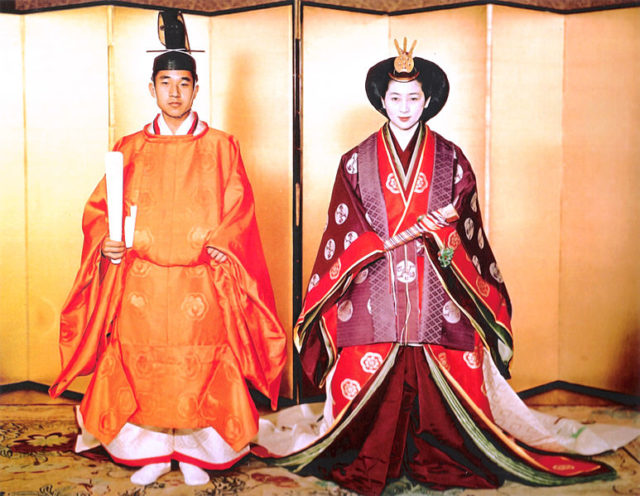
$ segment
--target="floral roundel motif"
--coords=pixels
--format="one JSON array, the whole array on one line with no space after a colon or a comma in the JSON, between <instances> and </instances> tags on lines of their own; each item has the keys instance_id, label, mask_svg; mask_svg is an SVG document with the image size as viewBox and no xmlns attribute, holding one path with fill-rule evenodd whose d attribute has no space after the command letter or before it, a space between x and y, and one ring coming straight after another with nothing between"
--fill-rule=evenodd
<instances>
[{"instance_id":1,"label":"floral roundel motif","mask_svg":"<svg viewBox=\"0 0 640 496\"><path fill-rule=\"evenodd\" d=\"M472 240L474 232L474 228L475 228L473 220L471 218L467 218L466 220L465 218L464 224L465 234L468 240Z\"/></svg>"},{"instance_id":2,"label":"floral roundel motif","mask_svg":"<svg viewBox=\"0 0 640 496\"><path fill-rule=\"evenodd\" d=\"M351 379L347 378L342 381L341 386L341 391L343 395L347 400L351 400L355 398L360 391L361 387L358 381Z\"/></svg>"},{"instance_id":3,"label":"floral roundel motif","mask_svg":"<svg viewBox=\"0 0 640 496\"><path fill-rule=\"evenodd\" d=\"M141 294L133 292L129 296L129 303L134 307L138 309L140 309L146 306L146 298Z\"/></svg>"},{"instance_id":4,"label":"floral roundel motif","mask_svg":"<svg viewBox=\"0 0 640 496\"><path fill-rule=\"evenodd\" d=\"M372 374L377 371L382 364L383 360L382 356L378 353L372 352L368 352L361 358L360 363L362 370L370 374Z\"/></svg>"},{"instance_id":5,"label":"floral roundel motif","mask_svg":"<svg viewBox=\"0 0 640 496\"><path fill-rule=\"evenodd\" d=\"M137 377L145 378L150 377L153 373L153 360L149 354L145 353L137 353L133 359L133 369Z\"/></svg>"},{"instance_id":6,"label":"floral roundel motif","mask_svg":"<svg viewBox=\"0 0 640 496\"><path fill-rule=\"evenodd\" d=\"M481 362L475 349L474 351L468 351L463 353L463 358L468 367L472 369L477 369L481 366Z\"/></svg>"},{"instance_id":7,"label":"floral roundel motif","mask_svg":"<svg viewBox=\"0 0 640 496\"><path fill-rule=\"evenodd\" d=\"M437 356L438 360L441 365L445 370L450 371L451 367L446 352L442 351L444 352L440 352Z\"/></svg>"},{"instance_id":8,"label":"floral roundel motif","mask_svg":"<svg viewBox=\"0 0 640 496\"><path fill-rule=\"evenodd\" d=\"M489 271L493 278L499 283L503 283L504 281L500 271L496 263L492 262L489 268Z\"/></svg>"},{"instance_id":9,"label":"floral roundel motif","mask_svg":"<svg viewBox=\"0 0 640 496\"><path fill-rule=\"evenodd\" d=\"M330 260L334 256L335 252L335 242L334 240L330 238L325 245L324 252L324 256L326 260Z\"/></svg>"},{"instance_id":10,"label":"floral roundel motif","mask_svg":"<svg viewBox=\"0 0 640 496\"><path fill-rule=\"evenodd\" d=\"M476 288L477 286L479 292L483 297L487 297L488 296L490 292L490 288L488 284L479 276L478 276L476 280Z\"/></svg>"},{"instance_id":11,"label":"floral roundel motif","mask_svg":"<svg viewBox=\"0 0 640 496\"><path fill-rule=\"evenodd\" d=\"M356 174L358 170L358 166L357 161L358 154L354 153L349 159L346 164L346 169L349 174Z\"/></svg>"},{"instance_id":12,"label":"floral roundel motif","mask_svg":"<svg viewBox=\"0 0 640 496\"><path fill-rule=\"evenodd\" d=\"M343 244L345 250L358 238L358 234L353 231L349 231L345 236Z\"/></svg>"},{"instance_id":13,"label":"floral roundel motif","mask_svg":"<svg viewBox=\"0 0 640 496\"><path fill-rule=\"evenodd\" d=\"M446 321L452 324L458 323L461 318L461 311L453 301L449 300L445 304L443 308L443 316Z\"/></svg>"},{"instance_id":14,"label":"floral roundel motif","mask_svg":"<svg viewBox=\"0 0 640 496\"><path fill-rule=\"evenodd\" d=\"M145 251L151 247L153 243L153 236L148 228L140 230L136 229L134 233L134 244L137 249Z\"/></svg>"},{"instance_id":15,"label":"floral roundel motif","mask_svg":"<svg viewBox=\"0 0 640 496\"><path fill-rule=\"evenodd\" d=\"M425 191L427 189L428 185L428 181L425 174L421 171L418 176L415 188L415 192L417 193L421 193Z\"/></svg>"},{"instance_id":16,"label":"floral roundel motif","mask_svg":"<svg viewBox=\"0 0 640 496\"><path fill-rule=\"evenodd\" d=\"M193 293L187 295L184 299L181 308L182 312L189 318L193 320L201 320L205 315L208 310L208 304L204 295L199 293Z\"/></svg>"},{"instance_id":17,"label":"floral roundel motif","mask_svg":"<svg viewBox=\"0 0 640 496\"><path fill-rule=\"evenodd\" d=\"M181 363L180 375L186 380L191 380L195 378L200 372L202 368L202 365L198 356L195 352L189 352L182 358Z\"/></svg>"},{"instance_id":18,"label":"floral roundel motif","mask_svg":"<svg viewBox=\"0 0 640 496\"><path fill-rule=\"evenodd\" d=\"M397 181L393 173L390 173L387 178L386 181L385 185L388 190L392 193L394 194L398 194L400 193L400 189Z\"/></svg>"},{"instance_id":19,"label":"floral roundel motif","mask_svg":"<svg viewBox=\"0 0 640 496\"><path fill-rule=\"evenodd\" d=\"M135 410L136 406L136 400L132 392L129 388L125 387L121 387L118 391L116 395L116 404L119 411L123 413L129 412Z\"/></svg>"},{"instance_id":20,"label":"floral roundel motif","mask_svg":"<svg viewBox=\"0 0 640 496\"><path fill-rule=\"evenodd\" d=\"M344 203L340 203L337 207L335 211L334 217L337 225L340 225L344 223L347 219L349 214L349 210L347 205Z\"/></svg>"},{"instance_id":21,"label":"floral roundel motif","mask_svg":"<svg viewBox=\"0 0 640 496\"><path fill-rule=\"evenodd\" d=\"M351 300L345 300L338 305L337 313L338 319L342 322L346 322L350 320L353 315L353 305Z\"/></svg>"},{"instance_id":22,"label":"floral roundel motif","mask_svg":"<svg viewBox=\"0 0 640 496\"><path fill-rule=\"evenodd\" d=\"M359 272L354 281L355 284L360 284L364 282L367 279L368 275L368 268L367 270L366 268Z\"/></svg>"},{"instance_id":23,"label":"floral roundel motif","mask_svg":"<svg viewBox=\"0 0 640 496\"><path fill-rule=\"evenodd\" d=\"M113 375L115 371L116 367L116 360L112 353L105 352L102 357L97 368L97 373L99 378L103 380Z\"/></svg>"},{"instance_id":24,"label":"floral roundel motif","mask_svg":"<svg viewBox=\"0 0 640 496\"><path fill-rule=\"evenodd\" d=\"M364 269L357 273L358 274L353 282L357 284L362 284L365 280L366 282L368 275L369 277L369 269Z\"/></svg>"},{"instance_id":25,"label":"floral roundel motif","mask_svg":"<svg viewBox=\"0 0 640 496\"><path fill-rule=\"evenodd\" d=\"M145 260L140 258L136 258L131 266L130 272L133 276L142 278L147 276L149 272L150 268L150 263Z\"/></svg>"},{"instance_id":26,"label":"floral roundel motif","mask_svg":"<svg viewBox=\"0 0 640 496\"><path fill-rule=\"evenodd\" d=\"M481 273L481 266L478 257L475 255L473 255L472 260L472 262L474 266L479 274Z\"/></svg>"},{"instance_id":27,"label":"floral roundel motif","mask_svg":"<svg viewBox=\"0 0 640 496\"><path fill-rule=\"evenodd\" d=\"M118 431L118 426L117 415L113 409L109 409L101 414L99 418L99 425L98 429L103 433L114 434Z\"/></svg>"},{"instance_id":28,"label":"floral roundel motif","mask_svg":"<svg viewBox=\"0 0 640 496\"><path fill-rule=\"evenodd\" d=\"M478 229L477 239L478 245L481 250L484 249L485 243L485 241L482 229Z\"/></svg>"},{"instance_id":29,"label":"floral roundel motif","mask_svg":"<svg viewBox=\"0 0 640 496\"><path fill-rule=\"evenodd\" d=\"M225 435L232 443L239 439L244 435L245 430L242 422L239 417L233 415L229 415L226 420L225 425Z\"/></svg>"},{"instance_id":30,"label":"floral roundel motif","mask_svg":"<svg viewBox=\"0 0 640 496\"><path fill-rule=\"evenodd\" d=\"M177 399L176 407L178 412L181 417L186 418L192 418L197 410L198 402L197 396L193 393L188 393L186 392L181 394Z\"/></svg>"},{"instance_id":31,"label":"floral roundel motif","mask_svg":"<svg viewBox=\"0 0 640 496\"><path fill-rule=\"evenodd\" d=\"M459 235L457 231L453 231L449 236L448 241L448 246L454 250L461 244L461 240Z\"/></svg>"},{"instance_id":32,"label":"floral roundel motif","mask_svg":"<svg viewBox=\"0 0 640 496\"><path fill-rule=\"evenodd\" d=\"M311 291L318 283L320 279L320 276L316 273L311 276L308 287L308 291Z\"/></svg>"},{"instance_id":33,"label":"floral roundel motif","mask_svg":"<svg viewBox=\"0 0 640 496\"><path fill-rule=\"evenodd\" d=\"M339 259L332 265L332 266L329 273L330 279L335 280L340 274L341 267L341 263Z\"/></svg>"},{"instance_id":34,"label":"floral roundel motif","mask_svg":"<svg viewBox=\"0 0 640 496\"><path fill-rule=\"evenodd\" d=\"M191 229L187 236L188 241L191 247L195 249L200 249L204 246L208 234L208 230L204 227L196 226Z\"/></svg>"},{"instance_id":35,"label":"floral roundel motif","mask_svg":"<svg viewBox=\"0 0 640 496\"><path fill-rule=\"evenodd\" d=\"M478 199L477 192L474 192L474 193L470 201L470 206L473 212L477 212L478 210Z\"/></svg>"},{"instance_id":36,"label":"floral roundel motif","mask_svg":"<svg viewBox=\"0 0 640 496\"><path fill-rule=\"evenodd\" d=\"M415 265L412 261L404 260L397 264L396 269L396 276L398 280L402 283L409 283L415 280L417 276L417 270Z\"/></svg>"}]
</instances>

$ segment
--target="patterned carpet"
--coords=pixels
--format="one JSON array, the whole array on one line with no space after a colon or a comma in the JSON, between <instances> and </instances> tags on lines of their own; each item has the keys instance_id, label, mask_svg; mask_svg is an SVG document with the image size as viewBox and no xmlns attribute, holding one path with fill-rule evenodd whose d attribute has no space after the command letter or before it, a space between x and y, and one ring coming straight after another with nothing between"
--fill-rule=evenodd
<instances>
[{"instance_id":1,"label":"patterned carpet","mask_svg":"<svg viewBox=\"0 0 640 496\"><path fill-rule=\"evenodd\" d=\"M129 480L132 469L114 464L100 451L89 456L81 456L72 452L76 429L72 405L1 405L0 410L0 496L74 496L97 495L145 496L168 495L227 496L240 494L252 496L290 495L311 496L331 495L344 496L353 494L331 483L311 477L301 477L282 468L271 466L259 459L249 458L230 470L219 473L211 472L211 482L203 486L191 487L185 485L178 469L162 477L154 484L144 487L134 485ZM489 491L453 489L442 493L434 492L403 479L390 484L384 495L444 494L450 496L513 495L600 495L611 494L640 495L640 439L624 448L597 458L618 469L620 478L614 481L558 488L532 488L508 482L499 490ZM640 413L617 408L604 408L564 407L572 410L567 415L581 420L640 425Z\"/></svg>"}]
</instances>

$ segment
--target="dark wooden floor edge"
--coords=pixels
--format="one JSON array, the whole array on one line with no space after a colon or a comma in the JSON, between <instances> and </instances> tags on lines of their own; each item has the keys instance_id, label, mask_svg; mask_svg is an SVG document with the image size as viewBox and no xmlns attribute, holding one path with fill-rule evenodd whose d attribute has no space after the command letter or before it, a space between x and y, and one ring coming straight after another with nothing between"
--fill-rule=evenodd
<instances>
[{"instance_id":1,"label":"dark wooden floor edge","mask_svg":"<svg viewBox=\"0 0 640 496\"><path fill-rule=\"evenodd\" d=\"M48 394L49 386L48 385L32 381L21 381L23 382L9 383L11 384L0 385L0 394L18 391L34 391ZM82 400L84 394L72 391L64 391L59 397L76 401Z\"/></svg>"},{"instance_id":2,"label":"dark wooden floor edge","mask_svg":"<svg viewBox=\"0 0 640 496\"><path fill-rule=\"evenodd\" d=\"M563 390L584 395L608 400L625 406L636 407L640 406L640 396L613 391L562 381L554 381L518 392L520 399L527 399L540 394L556 390ZM44 384L33 381L23 381L4 385L0 385L0 394L18 391L35 391L44 393L48 393L49 386ZM270 403L267 397L257 391L250 389L251 396L256 404L262 406L268 406ZM72 391L66 391L61 394L62 398L78 401L82 400L84 394ZM280 397L278 401L278 408L288 407L296 404L295 400L283 397ZM324 397L306 398L307 402L313 402L322 401Z\"/></svg>"},{"instance_id":3,"label":"dark wooden floor edge","mask_svg":"<svg viewBox=\"0 0 640 496\"><path fill-rule=\"evenodd\" d=\"M520 399L527 399L540 394L556 390L563 390L584 395L603 399L627 406L635 407L640 406L640 396L607 390L568 382L567 381L554 381L518 392Z\"/></svg>"}]
</instances>

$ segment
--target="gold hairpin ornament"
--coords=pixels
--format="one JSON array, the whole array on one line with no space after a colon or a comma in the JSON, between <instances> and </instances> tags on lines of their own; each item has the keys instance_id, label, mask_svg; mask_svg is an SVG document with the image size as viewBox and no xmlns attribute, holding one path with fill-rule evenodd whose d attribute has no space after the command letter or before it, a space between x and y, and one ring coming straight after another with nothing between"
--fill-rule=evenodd
<instances>
[{"instance_id":1,"label":"gold hairpin ornament","mask_svg":"<svg viewBox=\"0 0 640 496\"><path fill-rule=\"evenodd\" d=\"M401 49L397 40L394 39L395 46L398 52L398 56L394 60L394 69L396 73L409 73L413 70L414 66L414 62L412 54L417 42L415 39L410 49L407 53L407 39L408 38L404 37L403 48Z\"/></svg>"}]
</instances>

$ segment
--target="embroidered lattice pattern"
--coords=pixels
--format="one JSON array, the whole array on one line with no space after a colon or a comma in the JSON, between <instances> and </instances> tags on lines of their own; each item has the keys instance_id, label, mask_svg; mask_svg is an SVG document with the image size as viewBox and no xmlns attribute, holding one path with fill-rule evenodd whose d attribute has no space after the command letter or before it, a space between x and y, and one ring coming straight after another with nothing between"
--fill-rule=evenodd
<instances>
[{"instance_id":1,"label":"embroidered lattice pattern","mask_svg":"<svg viewBox=\"0 0 640 496\"><path fill-rule=\"evenodd\" d=\"M422 342L437 343L441 341L443 329L442 320L442 312L445 302L445 292L434 270L429 263L425 263L423 283L423 295L421 319L419 331L419 338ZM435 149L435 161L429 199L428 213L451 203L453 183L453 175L455 167L455 155L453 149L445 141L434 135L436 140Z\"/></svg>"},{"instance_id":2,"label":"embroidered lattice pattern","mask_svg":"<svg viewBox=\"0 0 640 496\"><path fill-rule=\"evenodd\" d=\"M376 233L383 239L388 239L387 214L378 172L377 147L377 133L372 135L359 146L358 154L363 159L359 162L363 165L359 168L358 176L363 205L368 216L368 221ZM371 306L374 325L373 335L373 342L391 341L395 340L395 318L380 309L393 308L389 291L390 285L386 262L383 258L371 265L370 272Z\"/></svg>"}]
</instances>

